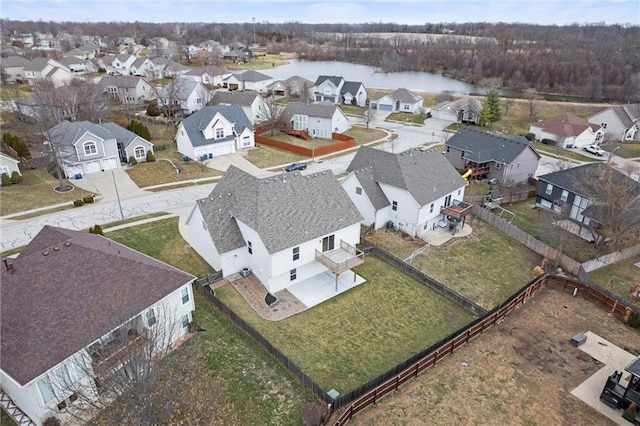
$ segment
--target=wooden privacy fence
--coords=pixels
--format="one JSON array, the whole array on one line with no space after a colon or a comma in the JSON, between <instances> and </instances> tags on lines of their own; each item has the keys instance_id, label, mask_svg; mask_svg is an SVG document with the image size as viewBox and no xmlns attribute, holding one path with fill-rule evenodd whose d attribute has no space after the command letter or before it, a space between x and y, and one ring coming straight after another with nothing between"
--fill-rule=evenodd
<instances>
[{"instance_id":1,"label":"wooden privacy fence","mask_svg":"<svg viewBox=\"0 0 640 426\"><path fill-rule=\"evenodd\" d=\"M356 143L355 139L338 133L332 133L332 139L337 141L331 144L313 147L311 141L307 141L308 147L289 143L262 136L256 131L255 140L256 143L270 146L304 155L309 157L320 156L336 152L355 147Z\"/></svg>"},{"instance_id":2,"label":"wooden privacy fence","mask_svg":"<svg viewBox=\"0 0 640 426\"><path fill-rule=\"evenodd\" d=\"M416 377L426 369L437 364L439 360L451 354L457 349L501 321L518 307L523 304L544 286L546 286L579 296L596 304L613 314L618 319L623 320L631 311L636 315L640 315L640 308L625 301L612 294L605 294L599 289L592 287L585 283L564 277L544 275L532 282L505 302L488 313L437 344L435 347L431 347L428 353L396 375L360 397L335 421L334 426L341 426L347 423L354 415L375 403L390 392L397 390L399 386ZM335 404L338 408L341 404Z\"/></svg>"}]
</instances>

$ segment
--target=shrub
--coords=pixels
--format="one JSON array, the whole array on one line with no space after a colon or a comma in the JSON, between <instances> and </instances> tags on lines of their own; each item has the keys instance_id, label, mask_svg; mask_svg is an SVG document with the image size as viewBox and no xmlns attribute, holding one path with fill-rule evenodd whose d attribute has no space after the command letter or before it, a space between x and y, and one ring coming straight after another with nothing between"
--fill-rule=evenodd
<instances>
[{"instance_id":1,"label":"shrub","mask_svg":"<svg viewBox=\"0 0 640 426\"><path fill-rule=\"evenodd\" d=\"M84 201L82 199L78 199L73 202L73 203L75 207L79 207L84 205Z\"/></svg>"},{"instance_id":2,"label":"shrub","mask_svg":"<svg viewBox=\"0 0 640 426\"><path fill-rule=\"evenodd\" d=\"M535 139L535 134L533 133L526 133L528 134L524 135L527 140L530 141L534 141Z\"/></svg>"},{"instance_id":3,"label":"shrub","mask_svg":"<svg viewBox=\"0 0 640 426\"><path fill-rule=\"evenodd\" d=\"M12 184L13 183L10 176L8 174L4 173L2 173L2 175L0 177L0 182L2 186L8 186Z\"/></svg>"},{"instance_id":4,"label":"shrub","mask_svg":"<svg viewBox=\"0 0 640 426\"><path fill-rule=\"evenodd\" d=\"M151 140L151 135L149 130L148 127L138 120L132 119L129 124L128 129L139 136L147 140Z\"/></svg>"},{"instance_id":5,"label":"shrub","mask_svg":"<svg viewBox=\"0 0 640 426\"><path fill-rule=\"evenodd\" d=\"M100 225L98 224L97 224L92 228L90 228L90 233L92 229L92 233L104 236L104 233Z\"/></svg>"},{"instance_id":6,"label":"shrub","mask_svg":"<svg viewBox=\"0 0 640 426\"><path fill-rule=\"evenodd\" d=\"M154 153L151 151L147 151L146 157L146 161L149 162L155 162L156 160Z\"/></svg>"},{"instance_id":7,"label":"shrub","mask_svg":"<svg viewBox=\"0 0 640 426\"><path fill-rule=\"evenodd\" d=\"M86 196L82 198L83 203L87 204L94 203L94 196L90 195L92 196Z\"/></svg>"},{"instance_id":8,"label":"shrub","mask_svg":"<svg viewBox=\"0 0 640 426\"><path fill-rule=\"evenodd\" d=\"M628 320L628 325L632 328L636 328L640 327L640 314L636 314Z\"/></svg>"},{"instance_id":9,"label":"shrub","mask_svg":"<svg viewBox=\"0 0 640 426\"><path fill-rule=\"evenodd\" d=\"M304 405L301 409L301 413L302 423L305 426L318 426L322 423L323 419L323 410L318 404L314 403L309 403Z\"/></svg>"},{"instance_id":10,"label":"shrub","mask_svg":"<svg viewBox=\"0 0 640 426\"><path fill-rule=\"evenodd\" d=\"M541 143L546 145L555 146L556 142L554 140L545 138L541 140Z\"/></svg>"},{"instance_id":11,"label":"shrub","mask_svg":"<svg viewBox=\"0 0 640 426\"><path fill-rule=\"evenodd\" d=\"M154 117L158 116L162 113L159 107L156 102L152 102L148 104L147 109L147 115Z\"/></svg>"},{"instance_id":12,"label":"shrub","mask_svg":"<svg viewBox=\"0 0 640 426\"><path fill-rule=\"evenodd\" d=\"M21 175L16 171L14 171L11 176L11 180L13 184L18 184L22 182L23 180L23 176Z\"/></svg>"},{"instance_id":13,"label":"shrub","mask_svg":"<svg viewBox=\"0 0 640 426\"><path fill-rule=\"evenodd\" d=\"M635 403L631 403L628 408L624 411L622 417L627 420L633 423L635 422L637 409Z\"/></svg>"},{"instance_id":14,"label":"shrub","mask_svg":"<svg viewBox=\"0 0 640 426\"><path fill-rule=\"evenodd\" d=\"M58 172L58 168L56 164L54 163L50 163L47 168L48 173L58 180L59 177Z\"/></svg>"},{"instance_id":15,"label":"shrub","mask_svg":"<svg viewBox=\"0 0 640 426\"><path fill-rule=\"evenodd\" d=\"M26 158L32 158L28 147L20 137L9 133L4 133L2 137L3 142L4 142L16 151L16 153L19 157Z\"/></svg>"},{"instance_id":16,"label":"shrub","mask_svg":"<svg viewBox=\"0 0 640 426\"><path fill-rule=\"evenodd\" d=\"M61 426L61 422L58 418L51 416L53 417L49 417L43 422L43 426Z\"/></svg>"},{"instance_id":17,"label":"shrub","mask_svg":"<svg viewBox=\"0 0 640 426\"><path fill-rule=\"evenodd\" d=\"M129 159L129 164L133 166L137 165L137 161L134 156L130 156Z\"/></svg>"}]
</instances>

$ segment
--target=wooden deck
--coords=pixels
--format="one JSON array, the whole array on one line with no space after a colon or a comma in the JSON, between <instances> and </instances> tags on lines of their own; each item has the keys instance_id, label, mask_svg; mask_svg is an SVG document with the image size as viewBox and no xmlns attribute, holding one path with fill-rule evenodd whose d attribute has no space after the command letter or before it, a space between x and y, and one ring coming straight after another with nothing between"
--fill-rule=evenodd
<instances>
[{"instance_id":1,"label":"wooden deck","mask_svg":"<svg viewBox=\"0 0 640 426\"><path fill-rule=\"evenodd\" d=\"M333 272L338 274L342 272L353 268L365 262L363 252L348 244L342 241L340 247L323 253L316 249L316 260L325 266Z\"/></svg>"}]
</instances>

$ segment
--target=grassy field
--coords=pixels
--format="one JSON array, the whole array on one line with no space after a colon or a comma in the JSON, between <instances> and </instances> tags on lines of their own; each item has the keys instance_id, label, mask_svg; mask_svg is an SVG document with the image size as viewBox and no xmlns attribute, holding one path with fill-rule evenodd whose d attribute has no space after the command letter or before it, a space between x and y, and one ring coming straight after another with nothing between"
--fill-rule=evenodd
<instances>
[{"instance_id":1,"label":"grassy field","mask_svg":"<svg viewBox=\"0 0 640 426\"><path fill-rule=\"evenodd\" d=\"M615 155L624 158L636 158L640 157L640 143L610 143L602 146L602 150L603 149L609 152L615 151Z\"/></svg>"},{"instance_id":2,"label":"grassy field","mask_svg":"<svg viewBox=\"0 0 640 426\"><path fill-rule=\"evenodd\" d=\"M256 70L267 70L287 63L287 61L281 58L280 55L266 54L263 56L258 56L245 63L241 62L235 63L231 60L224 60L224 66L228 71L247 70L253 69Z\"/></svg>"},{"instance_id":3,"label":"grassy field","mask_svg":"<svg viewBox=\"0 0 640 426\"><path fill-rule=\"evenodd\" d=\"M378 258L370 255L357 271L367 282L320 305L289 318L275 322L262 320L231 285L217 289L215 294L277 347L325 390L334 389L344 393L375 377L419 351L440 340L472 319L471 314Z\"/></svg>"},{"instance_id":4,"label":"grassy field","mask_svg":"<svg viewBox=\"0 0 640 426\"><path fill-rule=\"evenodd\" d=\"M200 336L202 347L206 354L203 371L213 375L222 388L223 403L211 406L218 424L300 425L301 421L299 408L306 403L314 401L314 396L288 374L278 362L213 308L206 300L196 292L196 310L193 318L207 332ZM178 218L172 218L108 233L107 237L197 276L205 275L213 271L181 237L178 231Z\"/></svg>"},{"instance_id":5,"label":"grassy field","mask_svg":"<svg viewBox=\"0 0 640 426\"><path fill-rule=\"evenodd\" d=\"M403 112L393 112L387 116L386 121L396 121L409 123L419 125L424 125L424 121L428 118L426 114L415 114Z\"/></svg>"},{"instance_id":6,"label":"grassy field","mask_svg":"<svg viewBox=\"0 0 640 426\"><path fill-rule=\"evenodd\" d=\"M79 199L85 196L91 195L91 193L78 188L66 193L57 193L53 189L58 186L59 181L48 173L44 168L30 170L26 170L22 171L24 179L22 183L0 188L0 215L6 215L62 203L69 203L69 208L73 208L72 204L73 200Z\"/></svg>"},{"instance_id":7,"label":"grassy field","mask_svg":"<svg viewBox=\"0 0 640 426\"><path fill-rule=\"evenodd\" d=\"M604 158L599 159L583 154L584 151L577 149L566 149L564 148L546 145L539 142L533 142L532 145L536 150L551 155L558 157L562 157L583 162L591 162L604 161Z\"/></svg>"},{"instance_id":8,"label":"grassy field","mask_svg":"<svg viewBox=\"0 0 640 426\"><path fill-rule=\"evenodd\" d=\"M479 220L467 218L467 222L473 230L472 234L466 237L455 238L441 246L431 246L426 253L413 258L413 266L486 309L494 308L535 277L532 269L541 263L541 257L491 226ZM402 259L406 258L415 250L423 245L423 241L408 237L401 233L384 229L368 235L365 238Z\"/></svg>"},{"instance_id":9,"label":"grassy field","mask_svg":"<svg viewBox=\"0 0 640 426\"><path fill-rule=\"evenodd\" d=\"M616 294L622 297L627 297L629 290L631 284L640 284L640 267L634 265L640 262L640 255L596 270L589 273L589 276L596 281L599 285ZM610 285L609 282L613 275L623 281L624 283L617 281Z\"/></svg>"},{"instance_id":10,"label":"grassy field","mask_svg":"<svg viewBox=\"0 0 640 426\"><path fill-rule=\"evenodd\" d=\"M245 159L252 163L259 168L268 168L283 164L295 162L308 159L305 155L299 154L265 145L259 144L256 147L248 150Z\"/></svg>"},{"instance_id":11,"label":"grassy field","mask_svg":"<svg viewBox=\"0 0 640 426\"><path fill-rule=\"evenodd\" d=\"M0 87L0 99L8 99L23 98L28 96L32 94L31 87L27 84L3 84Z\"/></svg>"}]
</instances>

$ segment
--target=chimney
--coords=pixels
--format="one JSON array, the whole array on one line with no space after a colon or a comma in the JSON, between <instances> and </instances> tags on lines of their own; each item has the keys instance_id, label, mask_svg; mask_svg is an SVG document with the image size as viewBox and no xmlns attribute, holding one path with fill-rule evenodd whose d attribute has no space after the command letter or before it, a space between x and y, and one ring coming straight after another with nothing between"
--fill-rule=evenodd
<instances>
[{"instance_id":1,"label":"chimney","mask_svg":"<svg viewBox=\"0 0 640 426\"><path fill-rule=\"evenodd\" d=\"M9 259L3 259L4 264L6 269L6 271L10 272L14 270L14 268L13 264L9 262Z\"/></svg>"}]
</instances>

